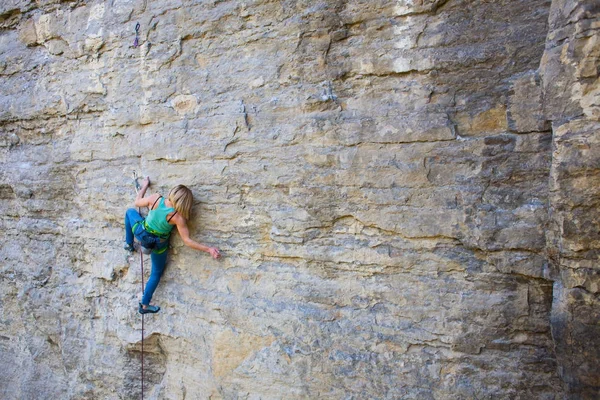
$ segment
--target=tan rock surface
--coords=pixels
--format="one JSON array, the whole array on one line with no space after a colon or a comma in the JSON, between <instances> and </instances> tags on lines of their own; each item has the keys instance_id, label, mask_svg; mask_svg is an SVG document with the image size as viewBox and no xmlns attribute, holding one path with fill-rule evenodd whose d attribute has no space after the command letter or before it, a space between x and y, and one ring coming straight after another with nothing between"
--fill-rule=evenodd
<instances>
[{"instance_id":1,"label":"tan rock surface","mask_svg":"<svg viewBox=\"0 0 600 400\"><path fill-rule=\"evenodd\" d=\"M537 399L594 398L598 391L598 220L598 11L593 2L572 0L308 1L56 1L11 0L0 4L0 224L3 233L0 251L0 361L6 366L0 399L128 399L140 397L141 318L135 309L142 290L139 254L129 258L122 252L123 214L133 201L132 171L152 176L153 190L164 194L176 183L188 184L197 198L189 228L197 240L220 247L224 259L217 261L186 247L177 235L172 239L169 264L154 298L163 310L145 319L145 397L153 399L400 399ZM140 22L139 47L133 47L135 23Z\"/></svg>"}]
</instances>

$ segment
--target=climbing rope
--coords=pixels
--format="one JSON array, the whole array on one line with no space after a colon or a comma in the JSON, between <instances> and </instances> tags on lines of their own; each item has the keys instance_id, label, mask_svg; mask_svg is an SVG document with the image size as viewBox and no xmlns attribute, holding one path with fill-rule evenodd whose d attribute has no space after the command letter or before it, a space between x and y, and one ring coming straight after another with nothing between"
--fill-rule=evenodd
<instances>
[{"instance_id":1,"label":"climbing rope","mask_svg":"<svg viewBox=\"0 0 600 400\"><path fill-rule=\"evenodd\" d=\"M142 319L141 340L141 399L144 400L144 314L141 314ZM144 290L144 270L143 253L141 250L140 253L141 277L142 294ZM141 188L138 181L138 177L135 171L133 173L136 192L137 194ZM137 41L137 32L139 28L139 22L136 26L136 43ZM139 207L138 210L141 216L141 207Z\"/></svg>"},{"instance_id":2,"label":"climbing rope","mask_svg":"<svg viewBox=\"0 0 600 400\"><path fill-rule=\"evenodd\" d=\"M144 314L141 314L142 319L141 342L141 399L144 400ZM144 271L143 254L140 250L141 277L142 287L142 294L144 289Z\"/></svg>"}]
</instances>

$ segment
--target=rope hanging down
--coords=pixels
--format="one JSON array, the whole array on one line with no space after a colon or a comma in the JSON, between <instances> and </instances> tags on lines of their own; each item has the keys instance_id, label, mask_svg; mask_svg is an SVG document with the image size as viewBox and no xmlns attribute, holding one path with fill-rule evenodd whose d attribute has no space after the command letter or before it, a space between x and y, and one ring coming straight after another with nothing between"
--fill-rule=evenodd
<instances>
[{"instance_id":1,"label":"rope hanging down","mask_svg":"<svg viewBox=\"0 0 600 400\"><path fill-rule=\"evenodd\" d=\"M141 338L141 399L144 400L144 314L141 314L142 321ZM144 289L144 271L143 254L140 250L140 255L141 273L142 293Z\"/></svg>"},{"instance_id":2,"label":"rope hanging down","mask_svg":"<svg viewBox=\"0 0 600 400\"><path fill-rule=\"evenodd\" d=\"M141 314L142 321L141 340L141 399L144 400L144 314ZM140 255L141 273L142 293L144 289L144 271L143 254L140 250Z\"/></svg>"},{"instance_id":3,"label":"rope hanging down","mask_svg":"<svg viewBox=\"0 0 600 400\"><path fill-rule=\"evenodd\" d=\"M141 314L142 319L141 340L141 399L144 400L144 314ZM141 278L142 290L142 294L144 290L144 270L143 253L144 252L140 251ZM135 170L133 174L136 193L141 189ZM141 207L137 209L141 215ZM136 25L136 33L138 28ZM137 36L136 39L137 42Z\"/></svg>"}]
</instances>

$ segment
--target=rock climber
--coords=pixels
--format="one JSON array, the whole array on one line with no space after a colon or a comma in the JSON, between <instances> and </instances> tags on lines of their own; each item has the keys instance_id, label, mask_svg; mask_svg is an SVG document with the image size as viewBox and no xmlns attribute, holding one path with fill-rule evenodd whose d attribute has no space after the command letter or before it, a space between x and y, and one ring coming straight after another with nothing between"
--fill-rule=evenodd
<instances>
[{"instance_id":1,"label":"rock climber","mask_svg":"<svg viewBox=\"0 0 600 400\"><path fill-rule=\"evenodd\" d=\"M135 207L149 207L149 211L145 220L136 209L131 208L126 211L125 220L126 235L124 248L128 251L133 252L134 235L140 242L144 253L151 251L152 268L150 277L145 287L142 299L137 310L142 314L159 312L160 306L150 305L150 301L164 271L166 266L169 238L172 230L175 226L185 245L197 250L207 252L215 259L220 258L220 252L217 248L206 246L191 239L187 225L193 203L193 196L191 190L183 185L178 185L171 189L166 199L157 193L148 197L144 197L147 190L150 185L150 180L148 176L143 182L135 200Z\"/></svg>"}]
</instances>

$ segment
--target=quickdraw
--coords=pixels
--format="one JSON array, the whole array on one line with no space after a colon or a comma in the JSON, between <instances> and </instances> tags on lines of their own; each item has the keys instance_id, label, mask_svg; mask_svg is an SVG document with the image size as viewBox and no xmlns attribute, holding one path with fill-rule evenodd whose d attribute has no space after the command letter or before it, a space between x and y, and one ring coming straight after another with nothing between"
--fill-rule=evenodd
<instances>
[{"instance_id":1,"label":"quickdraw","mask_svg":"<svg viewBox=\"0 0 600 400\"><path fill-rule=\"evenodd\" d=\"M135 33L136 35L134 40L133 47L138 47L139 43L139 35L140 23L138 22L135 27ZM137 182L137 178L136 180L136 187L140 185Z\"/></svg>"}]
</instances>

